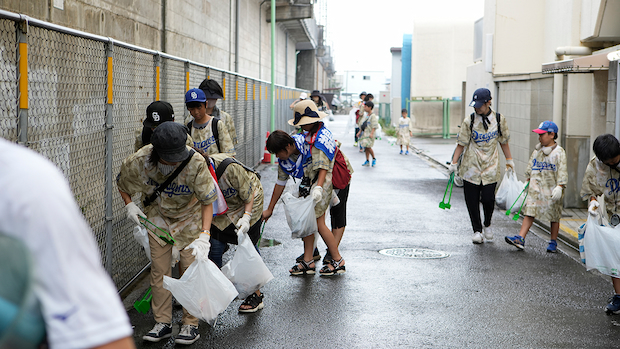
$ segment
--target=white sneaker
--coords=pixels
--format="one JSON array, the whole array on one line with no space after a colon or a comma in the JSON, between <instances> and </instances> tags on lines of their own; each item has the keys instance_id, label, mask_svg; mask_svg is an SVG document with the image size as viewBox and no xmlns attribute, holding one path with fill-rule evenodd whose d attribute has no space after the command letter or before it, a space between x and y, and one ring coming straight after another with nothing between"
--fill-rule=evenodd
<instances>
[{"instance_id":1,"label":"white sneaker","mask_svg":"<svg viewBox=\"0 0 620 349\"><path fill-rule=\"evenodd\" d=\"M483 242L483 235L479 232L475 232L472 238L472 242L475 244L482 244Z\"/></svg>"},{"instance_id":2,"label":"white sneaker","mask_svg":"<svg viewBox=\"0 0 620 349\"><path fill-rule=\"evenodd\" d=\"M491 227L490 226L488 227L484 227L483 231L484 239L485 239L489 242L492 242L493 238L493 231Z\"/></svg>"}]
</instances>

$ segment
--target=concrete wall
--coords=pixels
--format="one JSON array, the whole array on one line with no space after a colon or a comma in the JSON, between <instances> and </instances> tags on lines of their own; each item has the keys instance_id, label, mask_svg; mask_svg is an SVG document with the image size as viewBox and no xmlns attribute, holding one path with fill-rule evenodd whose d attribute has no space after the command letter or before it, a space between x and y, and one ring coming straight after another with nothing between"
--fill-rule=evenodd
<instances>
[{"instance_id":1,"label":"concrete wall","mask_svg":"<svg viewBox=\"0 0 620 349\"><path fill-rule=\"evenodd\" d=\"M401 95L402 70L402 61L401 63L402 51L393 51L392 54L392 65L390 86L390 90L392 99L399 98L400 101ZM399 103L399 110L401 109Z\"/></svg>"},{"instance_id":2,"label":"concrete wall","mask_svg":"<svg viewBox=\"0 0 620 349\"><path fill-rule=\"evenodd\" d=\"M466 78L466 67L471 64L473 53L473 23L452 21L451 22L437 23L415 22L413 31L412 44L411 85L411 96L439 96L444 98L461 97L462 93L462 83Z\"/></svg>"},{"instance_id":3,"label":"concrete wall","mask_svg":"<svg viewBox=\"0 0 620 349\"><path fill-rule=\"evenodd\" d=\"M150 49L157 50L219 68L234 71L235 65L235 0L166 0L166 11L162 13L163 0L62 0L63 10L51 6L57 1L40 1L6 0L0 4L1 9L26 15L42 20L94 34L111 37L118 40ZM260 6L261 0L240 0L239 37L239 73L266 80L270 79L271 52L270 47L270 24L266 20L267 5ZM278 26L276 30L276 83L294 85L295 79L295 42L289 38L288 45L285 31ZM165 23L165 36L163 37Z\"/></svg>"}]
</instances>

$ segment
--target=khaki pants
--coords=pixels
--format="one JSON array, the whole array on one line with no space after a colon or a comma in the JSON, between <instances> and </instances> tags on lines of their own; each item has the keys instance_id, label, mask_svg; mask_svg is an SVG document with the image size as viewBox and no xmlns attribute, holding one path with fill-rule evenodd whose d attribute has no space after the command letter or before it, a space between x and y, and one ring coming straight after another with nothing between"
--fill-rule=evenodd
<instances>
[{"instance_id":1,"label":"khaki pants","mask_svg":"<svg viewBox=\"0 0 620 349\"><path fill-rule=\"evenodd\" d=\"M166 244L163 248L149 233L149 243L152 259L150 281L152 293L152 299L151 303L155 321L170 324L172 321L172 294L167 290L163 288L163 275L171 276L171 269L172 245ZM179 263L180 271L181 276L192 262L196 258L191 254L192 250L180 250L180 261ZM198 326L199 320L190 314L183 308L182 324Z\"/></svg>"}]
</instances>

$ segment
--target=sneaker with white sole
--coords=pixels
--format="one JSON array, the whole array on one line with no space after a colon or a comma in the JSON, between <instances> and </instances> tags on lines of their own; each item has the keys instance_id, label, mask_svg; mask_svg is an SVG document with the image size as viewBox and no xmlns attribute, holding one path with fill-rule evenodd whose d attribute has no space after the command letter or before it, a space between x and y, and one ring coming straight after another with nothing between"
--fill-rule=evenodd
<instances>
[{"instance_id":1,"label":"sneaker with white sole","mask_svg":"<svg viewBox=\"0 0 620 349\"><path fill-rule=\"evenodd\" d=\"M175 343L179 344L188 345L192 344L197 341L200 337L198 331L198 327L193 325L182 325L179 335L175 339Z\"/></svg>"},{"instance_id":2,"label":"sneaker with white sole","mask_svg":"<svg viewBox=\"0 0 620 349\"><path fill-rule=\"evenodd\" d=\"M524 250L525 241L524 241L523 237L519 236L520 235L516 235L511 237L510 236L506 236L505 239L506 242L514 246L520 250Z\"/></svg>"},{"instance_id":3,"label":"sneaker with white sole","mask_svg":"<svg viewBox=\"0 0 620 349\"><path fill-rule=\"evenodd\" d=\"M490 226L488 227L484 227L483 232L484 239L488 241L488 242L492 242L493 238L493 231L491 227Z\"/></svg>"},{"instance_id":4,"label":"sneaker with white sole","mask_svg":"<svg viewBox=\"0 0 620 349\"><path fill-rule=\"evenodd\" d=\"M172 333L172 328L171 324L163 323L156 323L154 327L147 334L143 336L143 340L151 342L158 342L163 339L171 337Z\"/></svg>"},{"instance_id":5,"label":"sneaker with white sole","mask_svg":"<svg viewBox=\"0 0 620 349\"><path fill-rule=\"evenodd\" d=\"M479 232L475 232L472 238L472 242L475 244L482 244L483 242L483 235Z\"/></svg>"}]
</instances>

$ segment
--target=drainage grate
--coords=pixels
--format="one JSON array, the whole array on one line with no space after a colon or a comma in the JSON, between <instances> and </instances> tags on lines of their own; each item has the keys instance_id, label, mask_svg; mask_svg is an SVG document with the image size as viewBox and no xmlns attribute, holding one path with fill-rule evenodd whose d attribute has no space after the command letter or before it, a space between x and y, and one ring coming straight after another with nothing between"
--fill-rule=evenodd
<instances>
[{"instance_id":1,"label":"drainage grate","mask_svg":"<svg viewBox=\"0 0 620 349\"><path fill-rule=\"evenodd\" d=\"M450 256L450 254L445 252L427 249L413 248L392 248L388 249L380 250L379 253L388 256L404 258L425 259L438 259L445 258Z\"/></svg>"}]
</instances>

